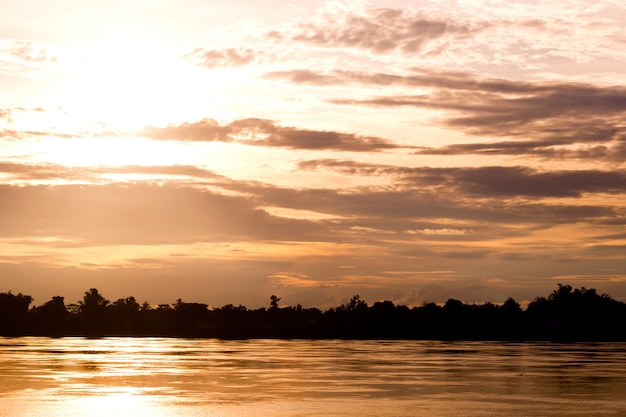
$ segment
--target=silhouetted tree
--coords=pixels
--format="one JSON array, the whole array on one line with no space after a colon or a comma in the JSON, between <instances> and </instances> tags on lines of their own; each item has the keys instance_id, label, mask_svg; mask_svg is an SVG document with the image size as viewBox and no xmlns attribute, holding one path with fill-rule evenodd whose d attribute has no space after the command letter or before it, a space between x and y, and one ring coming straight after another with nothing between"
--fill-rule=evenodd
<instances>
[{"instance_id":1,"label":"silhouetted tree","mask_svg":"<svg viewBox=\"0 0 626 417\"><path fill-rule=\"evenodd\" d=\"M419 307L415 307L412 311L414 333L417 338L430 339L438 339L441 332L443 316L442 311L442 307L432 302L428 302Z\"/></svg>"},{"instance_id":2,"label":"silhouetted tree","mask_svg":"<svg viewBox=\"0 0 626 417\"><path fill-rule=\"evenodd\" d=\"M0 293L0 334L5 335L16 335L23 331L25 328L28 315L28 308L33 299L29 296L20 293L16 295L12 294L10 291L6 293Z\"/></svg>"},{"instance_id":3,"label":"silhouetted tree","mask_svg":"<svg viewBox=\"0 0 626 417\"><path fill-rule=\"evenodd\" d=\"M206 329L209 323L209 313L207 308L207 304L198 303L184 302L179 298L174 306L176 320L175 321L176 331L178 335L187 336L202 336L204 333L203 329Z\"/></svg>"},{"instance_id":4,"label":"silhouetted tree","mask_svg":"<svg viewBox=\"0 0 626 417\"><path fill-rule=\"evenodd\" d=\"M42 305L32 309L35 330L37 334L60 335L68 330L68 319L70 315L64 303L64 297L60 296L54 296L51 300Z\"/></svg>"},{"instance_id":5,"label":"silhouetted tree","mask_svg":"<svg viewBox=\"0 0 626 417\"><path fill-rule=\"evenodd\" d=\"M558 340L626 340L626 328L623 323L626 318L626 304L615 301L605 294L599 296L595 289L587 289L583 287L575 290L571 286L558 284L558 289L553 291L548 298L538 297L530 303L524 314L527 318L530 336L535 339Z\"/></svg>"},{"instance_id":6,"label":"silhouetted tree","mask_svg":"<svg viewBox=\"0 0 626 417\"><path fill-rule=\"evenodd\" d=\"M273 294L270 298L270 305L272 309L276 309L279 307L278 302L282 299Z\"/></svg>"},{"instance_id":7,"label":"silhouetted tree","mask_svg":"<svg viewBox=\"0 0 626 417\"><path fill-rule=\"evenodd\" d=\"M366 302L358 295L354 295L350 300L348 304L346 305L342 305L346 310L351 311L361 311L366 310L368 306Z\"/></svg>"},{"instance_id":8,"label":"silhouetted tree","mask_svg":"<svg viewBox=\"0 0 626 417\"><path fill-rule=\"evenodd\" d=\"M106 332L107 317L106 316L108 304L109 306L110 301L103 297L96 288L92 288L84 294L83 300L78 302L78 311L84 330L88 334L98 334Z\"/></svg>"},{"instance_id":9,"label":"silhouetted tree","mask_svg":"<svg viewBox=\"0 0 626 417\"><path fill-rule=\"evenodd\" d=\"M112 322L111 326L116 334L133 334L139 321L139 314L141 307L134 297L130 296L131 297L121 298L111 304L109 308Z\"/></svg>"},{"instance_id":10,"label":"silhouetted tree","mask_svg":"<svg viewBox=\"0 0 626 417\"><path fill-rule=\"evenodd\" d=\"M83 314L93 314L104 311L108 305L109 305L110 301L103 297L96 288L92 288L85 293L82 301L79 301L80 311Z\"/></svg>"},{"instance_id":11,"label":"silhouetted tree","mask_svg":"<svg viewBox=\"0 0 626 417\"><path fill-rule=\"evenodd\" d=\"M522 310L520 304L515 301L514 299L509 297L503 304L501 307L502 311L506 313L507 314L513 315L522 313Z\"/></svg>"},{"instance_id":12,"label":"silhouetted tree","mask_svg":"<svg viewBox=\"0 0 626 417\"><path fill-rule=\"evenodd\" d=\"M206 304L184 302L179 298L175 304L162 304L153 309L148 302L140 305L132 295L111 303L94 288L84 293L83 299L76 304L65 305L63 297L57 296L40 306L28 310L33 298L20 294L0 293L0 334L13 336L26 335L84 335L88 336L133 335L246 338L274 337L289 338L389 338L511 340L626 340L626 304L612 299L606 294L599 295L594 289L575 289L568 285L560 285L547 297L538 297L523 311L518 303L510 297L500 306L488 302L481 304L466 304L459 300L449 299L443 306L427 303L411 309L388 300L375 302L370 308L357 294L344 304L324 311L315 308L291 307L278 307L280 297L272 295L269 309L262 308L251 310L241 305L228 304L220 308L209 309Z\"/></svg>"},{"instance_id":13,"label":"silhouetted tree","mask_svg":"<svg viewBox=\"0 0 626 417\"><path fill-rule=\"evenodd\" d=\"M159 335L163 336L172 335L176 335L176 310L169 304L159 304L157 308L153 309L149 309L142 312L144 317L142 321L144 333L148 335Z\"/></svg>"},{"instance_id":14,"label":"silhouetted tree","mask_svg":"<svg viewBox=\"0 0 626 417\"><path fill-rule=\"evenodd\" d=\"M509 297L499 308L497 314L493 337L489 337L492 339L519 340L527 339L528 329L526 328L522 310L520 304L515 301L514 299Z\"/></svg>"}]
</instances>

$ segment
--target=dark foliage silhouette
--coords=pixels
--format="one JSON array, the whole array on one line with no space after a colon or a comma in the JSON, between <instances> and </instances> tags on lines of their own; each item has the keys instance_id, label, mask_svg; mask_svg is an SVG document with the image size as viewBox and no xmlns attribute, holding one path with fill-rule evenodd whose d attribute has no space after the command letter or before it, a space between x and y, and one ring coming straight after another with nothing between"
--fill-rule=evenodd
<instances>
[{"instance_id":1,"label":"dark foliage silhouette","mask_svg":"<svg viewBox=\"0 0 626 417\"><path fill-rule=\"evenodd\" d=\"M14 295L10 291L7 293L0 293L0 334L9 335L16 335L22 332L26 325L29 310L27 309L32 301L32 297L20 294Z\"/></svg>"},{"instance_id":2,"label":"dark foliage silhouette","mask_svg":"<svg viewBox=\"0 0 626 417\"><path fill-rule=\"evenodd\" d=\"M47 333L54 336L65 334L69 327L70 313L65 305L63 296L54 296L51 300L40 306L33 308L30 312L32 320L32 328L38 333Z\"/></svg>"},{"instance_id":3,"label":"dark foliage silhouette","mask_svg":"<svg viewBox=\"0 0 626 417\"><path fill-rule=\"evenodd\" d=\"M95 287L84 293L83 299L66 307L63 297L57 296L40 306L29 308L33 298L24 294L0 293L0 335L10 336L31 335L54 336L149 336L241 338L334 338L375 339L509 340L626 341L626 304L615 300L605 294L599 295L595 289L575 289L568 285L560 285L547 297L536 297L524 311L514 299L509 298L502 304L467 304L452 298L443 305L428 303L411 308L388 301L378 301L370 306L356 294L347 303L324 311L316 308L290 307L279 307L280 298L275 295L270 296L270 308L249 309L244 306L226 305L220 308L210 308L205 304L178 300L172 304L162 304L154 308L147 302L140 304L132 295L110 303Z\"/></svg>"},{"instance_id":4,"label":"dark foliage silhouette","mask_svg":"<svg viewBox=\"0 0 626 417\"><path fill-rule=\"evenodd\" d=\"M104 298L95 288L92 288L84 294L83 300L78 302L78 313L77 317L80 323L80 329L83 333L92 334L90 333L97 334L106 333L109 329L107 328L110 322L108 319L108 308L110 301Z\"/></svg>"}]
</instances>

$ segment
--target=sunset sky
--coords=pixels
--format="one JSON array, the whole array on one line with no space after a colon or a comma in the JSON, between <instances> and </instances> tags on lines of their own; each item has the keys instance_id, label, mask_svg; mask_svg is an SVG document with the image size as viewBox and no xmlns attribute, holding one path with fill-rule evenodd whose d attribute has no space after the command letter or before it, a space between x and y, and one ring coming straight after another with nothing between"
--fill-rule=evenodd
<instances>
[{"instance_id":1,"label":"sunset sky","mask_svg":"<svg viewBox=\"0 0 626 417\"><path fill-rule=\"evenodd\" d=\"M337 306L357 293L369 303L385 299L410 306L456 298L468 302L503 302L509 295L521 303L551 292L560 283L592 288L626 302L626 4L621 0L506 1L502 0L362 1L140 0L77 1L20 0L0 3L0 292L29 293L37 306L60 294L71 304L94 286L110 300L132 295L142 302L171 303L179 298L218 307L229 304L268 308L270 294L282 296L281 305Z\"/></svg>"}]
</instances>

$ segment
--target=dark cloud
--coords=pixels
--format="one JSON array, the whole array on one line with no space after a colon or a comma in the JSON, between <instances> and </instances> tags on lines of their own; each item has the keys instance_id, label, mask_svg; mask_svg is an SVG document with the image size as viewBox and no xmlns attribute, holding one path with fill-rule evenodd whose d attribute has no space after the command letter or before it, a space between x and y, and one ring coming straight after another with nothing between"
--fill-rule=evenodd
<instances>
[{"instance_id":1,"label":"dark cloud","mask_svg":"<svg viewBox=\"0 0 626 417\"><path fill-rule=\"evenodd\" d=\"M626 194L626 171L579 170L575 171L541 171L526 167L504 167L498 166L451 168L439 168L423 167L415 168L359 163L351 161L328 159L307 160L299 163L301 169L313 170L321 168L330 169L352 175L387 175L402 183L422 188L453 191L460 194L486 198L505 197L531 197L548 198L581 197L586 194Z\"/></svg>"},{"instance_id":2,"label":"dark cloud","mask_svg":"<svg viewBox=\"0 0 626 417\"><path fill-rule=\"evenodd\" d=\"M355 48L365 50L378 54L385 54L395 52L406 54L419 54L425 51L430 43L435 40L443 40L452 41L470 36L484 29L484 24L461 23L448 20L429 17L419 12L410 10L376 9L369 9L360 14L351 13L327 14L317 22L309 21L281 31L273 31L268 34L267 38L275 41L288 42L299 42L326 48Z\"/></svg>"},{"instance_id":3,"label":"dark cloud","mask_svg":"<svg viewBox=\"0 0 626 417\"><path fill-rule=\"evenodd\" d=\"M626 111L626 87L601 87L579 84L546 84L532 87L523 82L512 90L509 82L477 84L470 82L471 88L451 87L442 82L433 93L421 95L385 96L362 100L344 99L332 100L336 104L356 104L387 107L408 106L450 111L444 122L447 126L463 130L476 135L548 137L554 140L561 138L560 143L608 141L612 139L621 131ZM500 85L500 90L494 89Z\"/></svg>"},{"instance_id":4,"label":"dark cloud","mask_svg":"<svg viewBox=\"0 0 626 417\"><path fill-rule=\"evenodd\" d=\"M185 55L185 57L191 59L201 66L210 68L221 67L233 67L246 65L257 60L256 56L257 52L249 48L235 48L213 49L197 48Z\"/></svg>"},{"instance_id":5,"label":"dark cloud","mask_svg":"<svg viewBox=\"0 0 626 417\"><path fill-rule=\"evenodd\" d=\"M621 233L616 233L598 236L594 237L594 239L603 240L613 240L626 239L626 232L619 232Z\"/></svg>"},{"instance_id":6,"label":"dark cloud","mask_svg":"<svg viewBox=\"0 0 626 417\"><path fill-rule=\"evenodd\" d=\"M421 175L423 185L416 178L412 187L359 187L350 191L312 188L288 188L259 183L215 178L209 189L198 182L155 184L145 183L93 184L42 186L18 186L0 185L0 233L2 237L63 236L78 240L79 244L150 244L227 241L342 242L381 244L389 240L409 242L414 239L436 241L483 241L505 236L522 236L536 230L559 224L594 223L605 224L606 220L626 220L626 210L604 205L570 204L510 200L498 183L493 185L481 174L456 187L432 186L438 176L452 183L452 173L446 172ZM269 214L263 207L282 208L327 214L332 217L328 220L293 219ZM174 172L188 172L188 167L172 167ZM164 171L159 167L151 167L143 171ZM141 168L129 168L140 173Z\"/></svg>"},{"instance_id":7,"label":"dark cloud","mask_svg":"<svg viewBox=\"0 0 626 417\"><path fill-rule=\"evenodd\" d=\"M595 194L600 193L619 194L626 193L626 172L599 171L595 170L565 171L539 172L532 169L520 167L479 167L477 168L456 168L448 170L443 174L448 186L453 186L470 194L496 196L558 197L580 197L584 194L590 193ZM428 171L426 176L433 176Z\"/></svg>"},{"instance_id":8,"label":"dark cloud","mask_svg":"<svg viewBox=\"0 0 626 417\"><path fill-rule=\"evenodd\" d=\"M316 72L311 70L299 69L266 73L266 77L279 80L284 79L291 82L316 85L337 84L345 84L349 83L363 85L373 85L377 86L398 85L412 87L431 87L441 90L453 90L491 92L496 93L525 94L550 90L548 86L538 85L528 82L499 79L482 79L471 73L457 71L433 70L422 68L412 68L409 75L403 74L376 73L357 71L337 70L326 72Z\"/></svg>"},{"instance_id":9,"label":"dark cloud","mask_svg":"<svg viewBox=\"0 0 626 417\"><path fill-rule=\"evenodd\" d=\"M610 136L607 142L594 145L580 146L574 149L558 147L560 145L572 145L579 141L584 142L585 137L570 137L566 136L559 139L508 141L485 143L454 144L437 148L425 147L414 153L425 155L454 155L471 154L494 155L531 155L546 159L576 159L598 161L602 160L620 162L626 159L626 136L621 131L618 135Z\"/></svg>"},{"instance_id":10,"label":"dark cloud","mask_svg":"<svg viewBox=\"0 0 626 417\"><path fill-rule=\"evenodd\" d=\"M626 154L626 88L619 86L609 87L578 83L530 82L496 79L483 79L468 73L414 69L411 75L341 71L318 73L307 70L296 70L268 73L266 78L321 86L355 84L375 87L379 86L394 85L429 89L421 94L394 96L378 96L367 98L343 98L330 100L333 104L348 105L363 105L381 107L418 107L444 111L443 115L437 123L456 130L479 136L509 137L513 140L457 144L436 148L424 148L415 153L424 154L453 155L466 153L513 155L528 154L546 158L572 158L621 160Z\"/></svg>"},{"instance_id":11,"label":"dark cloud","mask_svg":"<svg viewBox=\"0 0 626 417\"><path fill-rule=\"evenodd\" d=\"M606 256L623 256L624 253L626 253L626 244L616 244L612 245L606 244L599 245L592 245L585 249L591 252L597 252L601 253Z\"/></svg>"},{"instance_id":12,"label":"dark cloud","mask_svg":"<svg viewBox=\"0 0 626 417\"><path fill-rule=\"evenodd\" d=\"M354 134L331 131L321 131L278 126L274 121L255 118L235 120L228 124L220 125L216 120L206 119L193 123L186 123L164 127L148 127L141 132L142 135L159 140L210 141L234 142L254 146L282 147L290 149L326 150L362 152L373 152L401 147L385 139L375 137L359 136Z\"/></svg>"},{"instance_id":13,"label":"dark cloud","mask_svg":"<svg viewBox=\"0 0 626 417\"><path fill-rule=\"evenodd\" d=\"M436 171L403 179L404 183L386 187L359 187L349 191L328 189L286 188L253 183L237 182L221 185L225 188L245 194L259 206L271 206L318 212L339 217L332 221L337 240L348 235L338 233L356 227L363 227L375 234L379 231L399 233L429 229L444 232L446 228L452 233L445 237L464 240L488 239L505 233L509 236L518 233L525 234L535 229L540 229L559 224L575 224L579 222L602 223L626 219L624 209L608 205L585 203L575 204L545 201L528 194L525 199L516 199L516 194L500 189L499 182L476 185L477 180L471 180L458 185L453 184L452 173ZM441 240L441 235L423 233L430 239ZM479 231L476 235L469 233L453 233L472 230Z\"/></svg>"},{"instance_id":14,"label":"dark cloud","mask_svg":"<svg viewBox=\"0 0 626 417\"><path fill-rule=\"evenodd\" d=\"M466 251L444 251L433 255L446 258L465 259L482 259L487 257L495 251L487 250L470 250Z\"/></svg>"}]
</instances>

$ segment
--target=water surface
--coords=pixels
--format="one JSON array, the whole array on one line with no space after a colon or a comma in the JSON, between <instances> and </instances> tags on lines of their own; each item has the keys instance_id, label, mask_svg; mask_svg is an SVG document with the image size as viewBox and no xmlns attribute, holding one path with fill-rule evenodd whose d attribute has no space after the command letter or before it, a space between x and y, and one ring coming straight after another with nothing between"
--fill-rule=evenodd
<instances>
[{"instance_id":1,"label":"water surface","mask_svg":"<svg viewBox=\"0 0 626 417\"><path fill-rule=\"evenodd\" d=\"M403 341L271 340L228 341L209 339L128 338L0 338L0 416L7 416L251 416L425 416L626 416L626 343L592 344Z\"/></svg>"}]
</instances>

